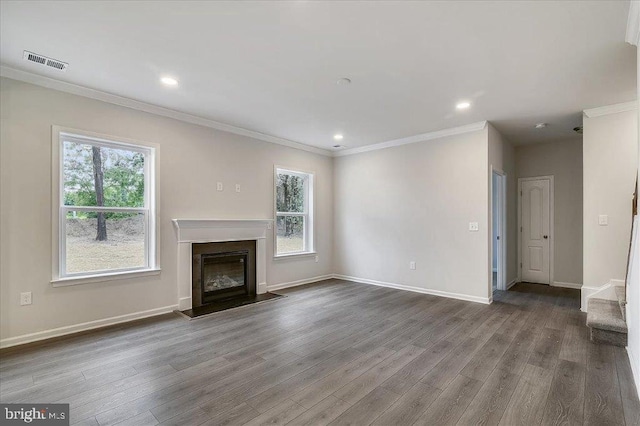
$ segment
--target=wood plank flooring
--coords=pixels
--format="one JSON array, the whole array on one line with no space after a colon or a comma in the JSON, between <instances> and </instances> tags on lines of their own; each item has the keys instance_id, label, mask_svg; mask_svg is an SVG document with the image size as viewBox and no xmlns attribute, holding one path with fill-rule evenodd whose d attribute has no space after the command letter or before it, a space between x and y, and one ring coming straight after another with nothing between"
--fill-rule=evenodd
<instances>
[{"instance_id":1,"label":"wood plank flooring","mask_svg":"<svg viewBox=\"0 0 640 426\"><path fill-rule=\"evenodd\" d=\"M0 401L9 402L69 403L73 425L345 425L561 425L640 425L640 408L624 348L590 344L578 291L520 283L507 292L496 292L493 305L485 305L336 280L280 291L289 297L189 321L172 314L0 352Z\"/></svg>"}]
</instances>

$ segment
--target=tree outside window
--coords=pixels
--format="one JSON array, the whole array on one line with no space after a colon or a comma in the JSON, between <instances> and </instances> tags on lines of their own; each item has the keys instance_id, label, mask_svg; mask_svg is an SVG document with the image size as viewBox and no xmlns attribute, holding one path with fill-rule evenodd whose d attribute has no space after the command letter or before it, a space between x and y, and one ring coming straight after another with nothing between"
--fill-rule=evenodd
<instances>
[{"instance_id":1,"label":"tree outside window","mask_svg":"<svg viewBox=\"0 0 640 426\"><path fill-rule=\"evenodd\" d=\"M309 252L313 251L312 218L312 188L313 174L276 168L276 175L276 255L285 255Z\"/></svg>"},{"instance_id":2,"label":"tree outside window","mask_svg":"<svg viewBox=\"0 0 640 426\"><path fill-rule=\"evenodd\" d=\"M152 169L151 165L153 152L151 148L89 138L61 133L61 189L60 234L61 242L60 265L60 276L93 275L108 272L147 269L153 265L154 257L152 230L150 225L152 206L150 188Z\"/></svg>"}]
</instances>

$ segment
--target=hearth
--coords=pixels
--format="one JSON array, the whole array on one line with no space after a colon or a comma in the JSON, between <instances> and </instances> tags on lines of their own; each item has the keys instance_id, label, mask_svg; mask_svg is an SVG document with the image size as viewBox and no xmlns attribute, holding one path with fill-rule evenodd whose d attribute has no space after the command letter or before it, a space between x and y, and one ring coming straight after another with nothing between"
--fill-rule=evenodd
<instances>
[{"instance_id":1,"label":"hearth","mask_svg":"<svg viewBox=\"0 0 640 426\"><path fill-rule=\"evenodd\" d=\"M256 295L256 241L250 241L217 242L211 243L193 243L192 248L192 298L193 308L224 301Z\"/></svg>"}]
</instances>

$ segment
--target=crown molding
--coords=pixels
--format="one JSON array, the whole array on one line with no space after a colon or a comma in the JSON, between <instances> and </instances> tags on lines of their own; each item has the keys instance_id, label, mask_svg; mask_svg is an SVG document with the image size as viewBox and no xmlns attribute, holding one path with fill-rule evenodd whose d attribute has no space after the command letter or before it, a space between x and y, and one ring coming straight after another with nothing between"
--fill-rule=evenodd
<instances>
[{"instance_id":1,"label":"crown molding","mask_svg":"<svg viewBox=\"0 0 640 426\"><path fill-rule=\"evenodd\" d=\"M640 1L635 0L630 2L625 41L633 45L638 46L640 45Z\"/></svg>"},{"instance_id":2,"label":"crown molding","mask_svg":"<svg viewBox=\"0 0 640 426\"><path fill-rule=\"evenodd\" d=\"M148 113L170 118L189 123L248 137L313 153L331 157L333 152L319 148L310 146L290 140L227 124L198 116L135 100L79 85L74 84L2 65L0 65L0 76L40 86L125 107Z\"/></svg>"},{"instance_id":3,"label":"crown molding","mask_svg":"<svg viewBox=\"0 0 640 426\"><path fill-rule=\"evenodd\" d=\"M585 117L592 118L612 114L623 112L636 110L638 106L637 101L629 102L611 105L589 109L585 109L583 112Z\"/></svg>"},{"instance_id":4,"label":"crown molding","mask_svg":"<svg viewBox=\"0 0 640 426\"><path fill-rule=\"evenodd\" d=\"M13 68L0 64L0 76L71 94L85 97L128 108L189 123L248 137L259 140L330 157L339 157L431 140L481 130L487 125L487 120L463 126L436 131L369 145L334 152L293 141L223 123L198 116L139 101L102 91Z\"/></svg>"},{"instance_id":5,"label":"crown molding","mask_svg":"<svg viewBox=\"0 0 640 426\"><path fill-rule=\"evenodd\" d=\"M412 136L366 146L343 150L343 151L334 152L334 157L339 157L351 155L378 150L405 145L462 134L482 130L487 126L487 121L482 121L476 123L452 128L435 131Z\"/></svg>"}]
</instances>

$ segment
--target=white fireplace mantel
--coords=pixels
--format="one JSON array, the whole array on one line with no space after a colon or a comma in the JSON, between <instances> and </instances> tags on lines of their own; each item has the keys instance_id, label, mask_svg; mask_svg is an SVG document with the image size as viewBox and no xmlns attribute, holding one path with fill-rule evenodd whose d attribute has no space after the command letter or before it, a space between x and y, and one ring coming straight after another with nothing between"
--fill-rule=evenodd
<instances>
[{"instance_id":1,"label":"white fireplace mantel","mask_svg":"<svg viewBox=\"0 0 640 426\"><path fill-rule=\"evenodd\" d=\"M266 240L267 230L272 228L273 219L172 219L178 244L178 263L177 267L178 299L179 310L192 309L191 282L192 252L192 244L197 243L239 241L256 240L256 270L257 294L266 293Z\"/></svg>"}]
</instances>

